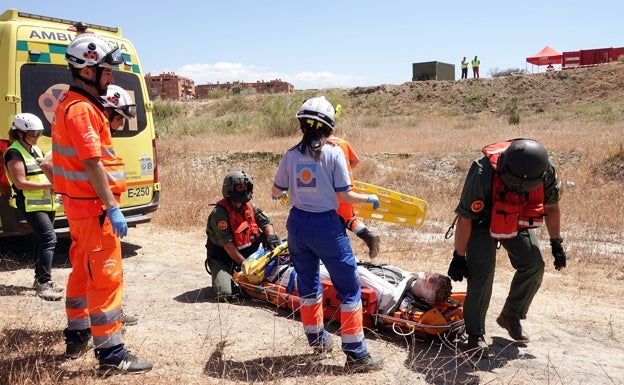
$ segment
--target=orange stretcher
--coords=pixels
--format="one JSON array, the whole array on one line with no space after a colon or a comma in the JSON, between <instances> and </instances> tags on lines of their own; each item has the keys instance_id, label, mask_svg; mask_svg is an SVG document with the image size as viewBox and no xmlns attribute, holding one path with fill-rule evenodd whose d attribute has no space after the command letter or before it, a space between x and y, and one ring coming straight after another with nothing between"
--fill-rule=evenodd
<instances>
[{"instance_id":1,"label":"orange stretcher","mask_svg":"<svg viewBox=\"0 0 624 385\"><path fill-rule=\"evenodd\" d=\"M413 303L405 309L400 308L391 314L378 314L377 309L376 292L369 288L362 288L361 292L363 312L363 323L364 327L386 330L390 330L399 335L414 335L424 340L441 339L450 339L464 332L463 305L465 295L464 291L453 293L448 301L440 304L422 303ZM297 312L300 307L300 301L296 290L289 292L286 287L271 282L251 283L243 273L235 272L234 277L235 282L245 294L253 298L273 304L279 307ZM328 321L340 322L340 303L336 292L330 280L322 280L324 317Z\"/></svg>"}]
</instances>

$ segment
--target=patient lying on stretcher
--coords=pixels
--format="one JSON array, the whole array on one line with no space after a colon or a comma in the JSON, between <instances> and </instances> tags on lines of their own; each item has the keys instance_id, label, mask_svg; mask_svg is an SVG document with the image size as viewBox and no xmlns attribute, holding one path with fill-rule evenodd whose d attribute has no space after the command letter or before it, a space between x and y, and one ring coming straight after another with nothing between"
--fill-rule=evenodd
<instances>
[{"instance_id":1,"label":"patient lying on stretcher","mask_svg":"<svg viewBox=\"0 0 624 385\"><path fill-rule=\"evenodd\" d=\"M374 264L366 262L358 262L358 281L362 287L371 289L376 292L377 304L377 313L382 314L388 314L395 311L404 306L409 306L409 301L417 297L431 304L438 304L446 302L451 297L452 287L450 278L439 273L425 272L412 273L395 266ZM293 266L289 261L289 255L284 255L277 258L275 265L266 272L265 280L293 290L297 290L296 283L296 273ZM330 275L322 263L319 271L321 280L330 280Z\"/></svg>"}]
</instances>

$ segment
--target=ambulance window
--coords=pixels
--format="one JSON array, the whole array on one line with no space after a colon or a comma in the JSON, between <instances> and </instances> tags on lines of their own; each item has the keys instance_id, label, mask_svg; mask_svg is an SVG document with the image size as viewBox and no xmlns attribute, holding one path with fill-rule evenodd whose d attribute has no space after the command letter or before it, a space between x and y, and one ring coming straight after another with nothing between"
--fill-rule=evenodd
<instances>
[{"instance_id":1,"label":"ambulance window","mask_svg":"<svg viewBox=\"0 0 624 385\"><path fill-rule=\"evenodd\" d=\"M135 102L137 106L136 118L129 120L125 118L125 126L116 132L114 136L115 138L122 137L131 137L136 135L144 130L147 124L144 97L142 91L139 77L135 74L126 72L116 71L114 74L115 84L123 88L128 91Z\"/></svg>"},{"instance_id":2,"label":"ambulance window","mask_svg":"<svg viewBox=\"0 0 624 385\"><path fill-rule=\"evenodd\" d=\"M44 135L50 136L50 129L59 97L67 90L72 82L71 74L67 67L58 65L23 64L20 71L20 81L21 111L33 113L40 117L44 125ZM114 76L116 84L127 90L135 100L137 107L137 117L130 122L126 121L125 127L116 132L115 137L132 137L144 130L147 124L144 98L141 88L140 78L135 74L115 70Z\"/></svg>"},{"instance_id":3,"label":"ambulance window","mask_svg":"<svg viewBox=\"0 0 624 385\"><path fill-rule=\"evenodd\" d=\"M21 111L32 113L40 117L44 125L44 135L50 136L50 128L59 96L68 88L72 80L70 73L65 66L49 65L26 64L21 67L20 81Z\"/></svg>"}]
</instances>

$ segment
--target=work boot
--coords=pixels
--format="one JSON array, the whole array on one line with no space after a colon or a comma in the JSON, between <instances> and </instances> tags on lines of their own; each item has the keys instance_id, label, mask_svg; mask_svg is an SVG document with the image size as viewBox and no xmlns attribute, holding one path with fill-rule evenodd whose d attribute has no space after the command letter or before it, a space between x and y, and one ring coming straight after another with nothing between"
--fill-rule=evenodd
<instances>
[{"instance_id":1,"label":"work boot","mask_svg":"<svg viewBox=\"0 0 624 385\"><path fill-rule=\"evenodd\" d=\"M523 333L519 318L510 315L504 311L497 317L496 321L501 327L507 330L511 338L517 341L524 342L529 341L529 336Z\"/></svg>"},{"instance_id":2,"label":"work boot","mask_svg":"<svg viewBox=\"0 0 624 385\"><path fill-rule=\"evenodd\" d=\"M76 359L80 357L93 347L93 344L91 338L91 333L90 329L71 331L65 328L64 332L66 343L66 351L63 357L70 359Z\"/></svg>"},{"instance_id":3,"label":"work boot","mask_svg":"<svg viewBox=\"0 0 624 385\"><path fill-rule=\"evenodd\" d=\"M489 347L483 335L469 335L467 343L465 347L465 352L478 359L489 356Z\"/></svg>"},{"instance_id":4,"label":"work boot","mask_svg":"<svg viewBox=\"0 0 624 385\"><path fill-rule=\"evenodd\" d=\"M53 290L60 293L64 291L64 288L60 286L56 285L56 283L51 280ZM33 284L33 290L37 290L36 289L39 284L38 280L36 277Z\"/></svg>"},{"instance_id":5,"label":"work boot","mask_svg":"<svg viewBox=\"0 0 624 385\"><path fill-rule=\"evenodd\" d=\"M42 284L38 282L35 285L35 290L38 296L43 299L47 301L57 301L63 298L63 294L55 289L53 281L49 281Z\"/></svg>"},{"instance_id":6,"label":"work boot","mask_svg":"<svg viewBox=\"0 0 624 385\"><path fill-rule=\"evenodd\" d=\"M333 349L334 343L330 336L328 334L327 337L325 344L321 343L312 345L313 350L313 354L323 358L327 356Z\"/></svg>"},{"instance_id":7,"label":"work boot","mask_svg":"<svg viewBox=\"0 0 624 385\"><path fill-rule=\"evenodd\" d=\"M153 368L153 363L147 360L141 359L127 352L125 357L119 363L114 363L100 362L98 369L98 375L105 376L116 374L139 373L147 372Z\"/></svg>"},{"instance_id":8,"label":"work boot","mask_svg":"<svg viewBox=\"0 0 624 385\"><path fill-rule=\"evenodd\" d=\"M381 370L383 367L383 359L378 358L374 358L368 354L366 356L359 358L355 358L347 354L347 359L344 367L345 371L352 373L359 373L377 371Z\"/></svg>"},{"instance_id":9,"label":"work boot","mask_svg":"<svg viewBox=\"0 0 624 385\"><path fill-rule=\"evenodd\" d=\"M379 253L380 249L380 239L378 235L373 235L367 227L365 229L355 234L360 238L364 240L369 249L369 257L372 259L376 257Z\"/></svg>"},{"instance_id":10,"label":"work boot","mask_svg":"<svg viewBox=\"0 0 624 385\"><path fill-rule=\"evenodd\" d=\"M139 317L138 316L128 315L128 314L124 312L123 307L121 310L121 317L122 325L127 326L133 326L138 324Z\"/></svg>"}]
</instances>

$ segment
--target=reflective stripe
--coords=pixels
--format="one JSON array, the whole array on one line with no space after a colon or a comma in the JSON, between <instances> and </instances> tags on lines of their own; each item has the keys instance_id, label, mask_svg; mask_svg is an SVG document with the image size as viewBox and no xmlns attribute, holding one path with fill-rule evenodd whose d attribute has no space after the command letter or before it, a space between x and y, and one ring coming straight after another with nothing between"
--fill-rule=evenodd
<instances>
[{"instance_id":1,"label":"reflective stripe","mask_svg":"<svg viewBox=\"0 0 624 385\"><path fill-rule=\"evenodd\" d=\"M313 305L322 303L322 295L317 296L319 297L313 298L300 298L300 302L301 306L313 306Z\"/></svg>"},{"instance_id":2,"label":"reflective stripe","mask_svg":"<svg viewBox=\"0 0 624 385\"><path fill-rule=\"evenodd\" d=\"M97 336L93 335L93 341L96 348L106 348L113 347L119 345L123 343L121 334L121 330L112 334L104 336Z\"/></svg>"},{"instance_id":3,"label":"reflective stripe","mask_svg":"<svg viewBox=\"0 0 624 385\"><path fill-rule=\"evenodd\" d=\"M87 307L87 301L86 296L82 296L80 297L66 297L66 300L65 305L66 309L83 309Z\"/></svg>"},{"instance_id":4,"label":"reflective stripe","mask_svg":"<svg viewBox=\"0 0 624 385\"><path fill-rule=\"evenodd\" d=\"M82 330L90 328L90 326L89 317L83 317L79 318L68 318L68 329L71 330Z\"/></svg>"},{"instance_id":5,"label":"reflective stripe","mask_svg":"<svg viewBox=\"0 0 624 385\"><path fill-rule=\"evenodd\" d=\"M80 181L87 182L89 181L87 173L83 171L72 171L54 168L55 174L55 176L58 169L58 175L62 175L69 181Z\"/></svg>"},{"instance_id":6,"label":"reflective stripe","mask_svg":"<svg viewBox=\"0 0 624 385\"><path fill-rule=\"evenodd\" d=\"M101 313L98 313L90 315L91 323L94 326L101 326L109 324L121 319L121 309L113 309L113 310Z\"/></svg>"},{"instance_id":7,"label":"reflective stripe","mask_svg":"<svg viewBox=\"0 0 624 385\"><path fill-rule=\"evenodd\" d=\"M362 305L361 301L356 301L358 302L348 303L341 303L340 307L342 312L354 312L359 310L362 309Z\"/></svg>"},{"instance_id":8,"label":"reflective stripe","mask_svg":"<svg viewBox=\"0 0 624 385\"><path fill-rule=\"evenodd\" d=\"M70 146L62 146L55 142L54 142L52 147L54 152L55 152L61 155L68 156L76 157L77 155L76 149Z\"/></svg>"},{"instance_id":9,"label":"reflective stripe","mask_svg":"<svg viewBox=\"0 0 624 385\"><path fill-rule=\"evenodd\" d=\"M26 199L25 202L26 206L46 206L44 205L50 204L50 199Z\"/></svg>"},{"instance_id":10,"label":"reflective stripe","mask_svg":"<svg viewBox=\"0 0 624 385\"><path fill-rule=\"evenodd\" d=\"M324 328L323 322L319 324L311 325L304 325L303 328L306 335L309 334L311 334L318 335Z\"/></svg>"},{"instance_id":11,"label":"reflective stripe","mask_svg":"<svg viewBox=\"0 0 624 385\"><path fill-rule=\"evenodd\" d=\"M542 218L533 218L533 219L532 223L526 220L520 220L518 221L518 225L523 228L535 228L540 227L543 223L543 222Z\"/></svg>"},{"instance_id":12,"label":"reflective stripe","mask_svg":"<svg viewBox=\"0 0 624 385\"><path fill-rule=\"evenodd\" d=\"M511 239L516 237L518 233L515 231L513 232L508 234L496 233L490 232L490 235L495 239Z\"/></svg>"},{"instance_id":13,"label":"reflective stripe","mask_svg":"<svg viewBox=\"0 0 624 385\"><path fill-rule=\"evenodd\" d=\"M344 329L341 334L341 337L342 343L348 344L346 343L352 344L361 343L364 339L364 333L363 331L355 334L348 334L344 332Z\"/></svg>"}]
</instances>

